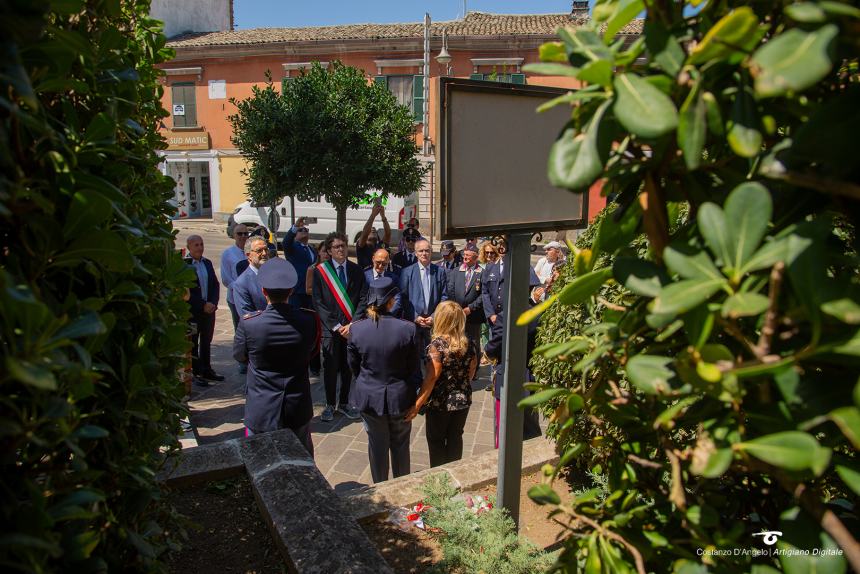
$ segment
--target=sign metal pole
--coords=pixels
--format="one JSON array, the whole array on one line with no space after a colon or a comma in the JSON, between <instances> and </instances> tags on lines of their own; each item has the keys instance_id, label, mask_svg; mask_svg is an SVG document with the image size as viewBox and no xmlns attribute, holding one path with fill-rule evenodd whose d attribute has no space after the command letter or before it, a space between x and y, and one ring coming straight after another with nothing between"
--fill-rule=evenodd
<instances>
[{"instance_id":1,"label":"sign metal pole","mask_svg":"<svg viewBox=\"0 0 860 574\"><path fill-rule=\"evenodd\" d=\"M498 471L498 499L518 526L524 414L517 404L524 396L524 384L527 365L527 327L516 327L516 319L528 308L529 285L530 249L531 233L516 233L508 236L504 280L508 287L505 303L503 344L504 382L501 393Z\"/></svg>"}]
</instances>

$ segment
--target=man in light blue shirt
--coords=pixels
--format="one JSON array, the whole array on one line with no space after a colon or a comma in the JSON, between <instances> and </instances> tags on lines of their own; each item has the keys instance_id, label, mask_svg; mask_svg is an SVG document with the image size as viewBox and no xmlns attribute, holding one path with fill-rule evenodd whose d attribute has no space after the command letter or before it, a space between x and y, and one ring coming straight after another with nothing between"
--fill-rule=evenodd
<instances>
[{"instance_id":1,"label":"man in light blue shirt","mask_svg":"<svg viewBox=\"0 0 860 574\"><path fill-rule=\"evenodd\" d=\"M237 224L234 229L234 236L235 244L227 248L223 253L221 257L220 269L221 283L227 287L227 302L230 310L235 332L239 317L233 296L233 284L238 277L236 270L236 264L246 258L244 247L250 233L244 224Z\"/></svg>"}]
</instances>

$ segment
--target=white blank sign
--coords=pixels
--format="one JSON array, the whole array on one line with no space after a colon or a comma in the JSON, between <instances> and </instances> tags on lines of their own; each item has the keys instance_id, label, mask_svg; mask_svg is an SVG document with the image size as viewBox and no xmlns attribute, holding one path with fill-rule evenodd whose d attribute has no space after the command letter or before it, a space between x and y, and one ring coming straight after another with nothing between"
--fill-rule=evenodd
<instances>
[{"instance_id":1,"label":"white blank sign","mask_svg":"<svg viewBox=\"0 0 860 574\"><path fill-rule=\"evenodd\" d=\"M561 105L539 114L535 110L541 104L561 94L567 90L442 78L445 102L440 112L442 147L440 159L440 232L443 237L459 237L476 235L585 227L586 195L552 187L546 175L550 148L570 116L570 106Z\"/></svg>"}]
</instances>

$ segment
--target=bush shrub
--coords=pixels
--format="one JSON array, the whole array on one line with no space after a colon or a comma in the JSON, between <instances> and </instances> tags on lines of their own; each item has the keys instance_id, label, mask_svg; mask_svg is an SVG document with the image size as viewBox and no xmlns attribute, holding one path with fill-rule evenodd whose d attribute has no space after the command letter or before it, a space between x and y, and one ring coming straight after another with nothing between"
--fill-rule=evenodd
<instances>
[{"instance_id":1,"label":"bush shrub","mask_svg":"<svg viewBox=\"0 0 860 574\"><path fill-rule=\"evenodd\" d=\"M190 276L175 251L167 201L173 182L159 173L156 150L165 146L156 129L164 113L156 64L171 57L158 23L148 17L149 3L112 0L16 1L4 2L0 11L0 41L4 55L0 77L0 289L0 351L2 355L0 417L2 444L0 561L5 571L149 571L158 568L157 555L166 545L170 512L159 505L160 492L155 482L156 466L175 448L182 389L176 373L188 345L185 334L188 309L182 298Z\"/></svg>"},{"instance_id":2,"label":"bush shrub","mask_svg":"<svg viewBox=\"0 0 860 574\"><path fill-rule=\"evenodd\" d=\"M461 574L479 573L520 574L543 572L553 563L554 556L543 551L517 535L515 524L504 509L496 507L475 514L466 505L462 497L457 496L457 489L451 484L447 472L427 476L422 486L426 504L431 508L422 514L427 528L440 530L436 536L440 543L444 556L443 561L435 566L434 571L441 573L455 572Z\"/></svg>"},{"instance_id":3,"label":"bush shrub","mask_svg":"<svg viewBox=\"0 0 860 574\"><path fill-rule=\"evenodd\" d=\"M856 450L860 443L860 296L856 233L860 172L849 152L860 117L856 33L860 8L837 2L773 3L709 2L694 8L680 3L605 0L595 6L593 24L560 32L560 41L545 44L533 71L576 76L588 85L553 102L572 105L572 118L550 152L549 177L556 185L580 192L602 177L615 200L583 238L545 310L533 367L562 457L559 465L579 489L572 504L561 504L548 484L534 488L533 498L576 520L557 567L588 572L845 572L847 563L860 570L860 546L855 539L860 473ZM645 9L644 35L630 45L612 36ZM762 542L761 530L781 532L774 547Z\"/></svg>"}]
</instances>

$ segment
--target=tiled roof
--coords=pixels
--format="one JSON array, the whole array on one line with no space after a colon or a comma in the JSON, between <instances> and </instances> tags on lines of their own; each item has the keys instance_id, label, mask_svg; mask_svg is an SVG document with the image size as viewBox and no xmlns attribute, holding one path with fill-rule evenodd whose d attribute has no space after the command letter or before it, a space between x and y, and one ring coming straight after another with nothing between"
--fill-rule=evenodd
<instances>
[{"instance_id":1,"label":"tiled roof","mask_svg":"<svg viewBox=\"0 0 860 574\"><path fill-rule=\"evenodd\" d=\"M249 45L290 42L401 38L423 38L423 22L399 24L356 24L336 26L294 28L260 28L243 30L185 34L174 37L167 43L172 48L236 45ZM443 22L432 22L431 35L440 36L444 27L449 36L513 36L532 35L553 36L559 27L583 25L589 20L582 18L576 19L567 14L509 15L469 12L465 19ZM621 31L620 35L639 35L642 31L642 20L634 20Z\"/></svg>"}]
</instances>

